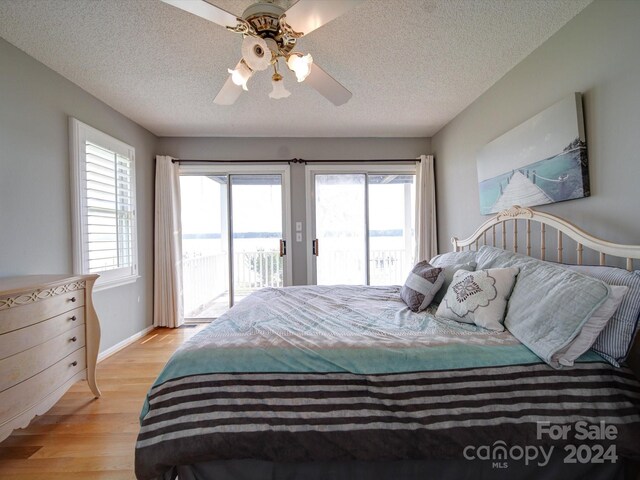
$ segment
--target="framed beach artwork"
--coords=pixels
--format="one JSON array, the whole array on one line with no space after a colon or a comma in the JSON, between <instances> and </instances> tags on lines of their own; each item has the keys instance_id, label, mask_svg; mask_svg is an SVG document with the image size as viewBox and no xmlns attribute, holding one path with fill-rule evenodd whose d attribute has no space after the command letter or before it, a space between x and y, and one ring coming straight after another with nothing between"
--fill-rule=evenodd
<instances>
[{"instance_id":1,"label":"framed beach artwork","mask_svg":"<svg viewBox=\"0 0 640 480\"><path fill-rule=\"evenodd\" d=\"M527 206L536 206L590 196L587 152L585 138L581 93L575 93L565 98L484 146L478 154L477 161L481 214L494 214L514 205Z\"/></svg>"}]
</instances>

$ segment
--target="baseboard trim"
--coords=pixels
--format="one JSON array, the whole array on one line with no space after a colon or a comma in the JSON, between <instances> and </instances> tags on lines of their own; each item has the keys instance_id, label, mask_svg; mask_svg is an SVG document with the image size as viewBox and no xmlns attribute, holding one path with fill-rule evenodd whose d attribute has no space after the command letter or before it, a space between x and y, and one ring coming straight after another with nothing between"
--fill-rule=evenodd
<instances>
[{"instance_id":1,"label":"baseboard trim","mask_svg":"<svg viewBox=\"0 0 640 480\"><path fill-rule=\"evenodd\" d=\"M113 346L99 353L97 360L98 363L114 354L128 346L146 335L154 329L155 327L152 325L143 330L127 338Z\"/></svg>"}]
</instances>

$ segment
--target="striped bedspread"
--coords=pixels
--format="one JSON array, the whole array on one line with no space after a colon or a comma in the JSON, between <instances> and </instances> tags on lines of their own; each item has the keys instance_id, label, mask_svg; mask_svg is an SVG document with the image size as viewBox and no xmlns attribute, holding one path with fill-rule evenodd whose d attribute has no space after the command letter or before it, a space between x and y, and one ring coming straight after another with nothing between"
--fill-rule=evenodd
<instances>
[{"instance_id":1,"label":"striped bedspread","mask_svg":"<svg viewBox=\"0 0 640 480\"><path fill-rule=\"evenodd\" d=\"M301 462L331 460L470 459L484 446L555 448L561 450L565 444L590 444L577 435L590 428L615 428L615 438L589 440L613 450L618 457L640 458L640 386L630 370L613 368L594 354L586 355L573 369L555 370L542 363L506 332L496 334L468 325L443 322L429 313L413 314L398 299L396 287L339 287L294 287L264 290L252 295L193 338L173 356L150 391L141 416L141 427L136 450L136 474L139 479L174 478L174 466L215 460L260 459L281 462ZM567 425L567 438L551 438L548 426Z\"/></svg>"}]
</instances>

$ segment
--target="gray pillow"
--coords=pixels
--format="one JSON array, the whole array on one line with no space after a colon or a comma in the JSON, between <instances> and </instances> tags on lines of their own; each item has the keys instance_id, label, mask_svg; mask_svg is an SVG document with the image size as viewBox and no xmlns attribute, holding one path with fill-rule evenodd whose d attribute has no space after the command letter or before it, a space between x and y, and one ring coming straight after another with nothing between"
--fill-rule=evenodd
<instances>
[{"instance_id":1,"label":"gray pillow","mask_svg":"<svg viewBox=\"0 0 640 480\"><path fill-rule=\"evenodd\" d=\"M427 308L442 285L444 281L444 276L443 269L434 267L426 261L420 262L412 269L400 291L400 295L402 299L412 311L417 312L421 311Z\"/></svg>"},{"instance_id":2,"label":"gray pillow","mask_svg":"<svg viewBox=\"0 0 640 480\"><path fill-rule=\"evenodd\" d=\"M619 366L628 356L633 344L634 338L638 331L638 325L640 318L640 271L632 272L619 268L603 266L587 266L565 265L565 268L578 272L603 281L609 285L618 286L627 286L629 290L622 300L617 310L594 342L592 349L598 353L615 366Z\"/></svg>"},{"instance_id":3,"label":"gray pillow","mask_svg":"<svg viewBox=\"0 0 640 480\"><path fill-rule=\"evenodd\" d=\"M453 280L455 273L460 270L471 271L475 271L476 267L476 262L471 262L467 263L460 263L452 265L445 265L439 264L440 268L443 268L444 274L444 281L442 286L433 299L433 303L437 304L441 303L449 287Z\"/></svg>"},{"instance_id":4,"label":"gray pillow","mask_svg":"<svg viewBox=\"0 0 640 480\"><path fill-rule=\"evenodd\" d=\"M523 255L488 246L482 246L478 252L478 269L516 267L521 269L508 304L504 325L515 337L552 367L560 367L553 355L570 343L580 332L585 323L610 295L610 287L603 281L580 274L554 264Z\"/></svg>"},{"instance_id":5,"label":"gray pillow","mask_svg":"<svg viewBox=\"0 0 640 480\"><path fill-rule=\"evenodd\" d=\"M478 261L477 260L478 251L470 251L466 251L454 252L450 252L442 254L437 255L430 260L430 264L436 267L440 267L444 265L450 265L474 262Z\"/></svg>"}]
</instances>

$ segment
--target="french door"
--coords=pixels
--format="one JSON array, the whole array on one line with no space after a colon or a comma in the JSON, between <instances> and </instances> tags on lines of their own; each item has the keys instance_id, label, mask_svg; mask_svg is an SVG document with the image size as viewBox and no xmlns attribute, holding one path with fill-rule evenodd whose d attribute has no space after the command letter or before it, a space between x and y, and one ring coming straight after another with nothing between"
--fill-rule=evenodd
<instances>
[{"instance_id":1,"label":"french door","mask_svg":"<svg viewBox=\"0 0 640 480\"><path fill-rule=\"evenodd\" d=\"M183 271L183 313L186 320L205 321L218 317L251 292L264 287L278 287L290 284L291 268L287 258L287 241L289 233L288 167L242 166L186 166L181 167L181 196Z\"/></svg>"},{"instance_id":2,"label":"french door","mask_svg":"<svg viewBox=\"0 0 640 480\"><path fill-rule=\"evenodd\" d=\"M308 263L308 283L324 285L339 284L360 284L379 285L402 284L413 266L415 243L415 165L381 165L363 169L352 166L325 166L307 166L307 183L308 199L307 212L308 238L312 238L311 253Z\"/></svg>"}]
</instances>

